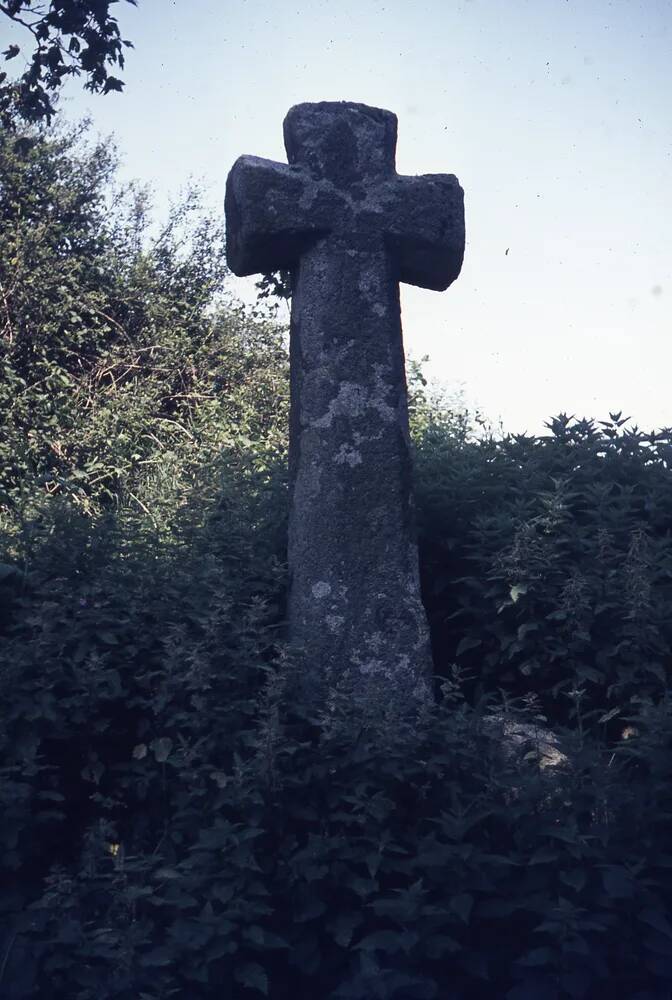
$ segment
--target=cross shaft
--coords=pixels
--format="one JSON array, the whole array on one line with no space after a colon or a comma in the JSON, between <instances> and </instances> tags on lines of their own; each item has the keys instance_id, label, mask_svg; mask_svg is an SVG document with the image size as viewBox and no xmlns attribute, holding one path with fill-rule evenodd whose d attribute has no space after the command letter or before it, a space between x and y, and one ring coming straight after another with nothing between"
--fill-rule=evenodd
<instances>
[{"instance_id":1,"label":"cross shaft","mask_svg":"<svg viewBox=\"0 0 672 1000\"><path fill-rule=\"evenodd\" d=\"M240 275L290 268L293 280L290 344L291 396L290 428L289 623L291 640L302 649L308 671L317 683L374 679L407 695L432 670L427 625L420 597L412 505L410 449L398 281L442 291L459 275L464 247L463 194L453 175L400 176L395 173L396 117L389 112L347 102L298 105L289 111L284 128L289 165L247 156L237 159L226 183L227 253L231 270Z\"/></svg>"}]
</instances>

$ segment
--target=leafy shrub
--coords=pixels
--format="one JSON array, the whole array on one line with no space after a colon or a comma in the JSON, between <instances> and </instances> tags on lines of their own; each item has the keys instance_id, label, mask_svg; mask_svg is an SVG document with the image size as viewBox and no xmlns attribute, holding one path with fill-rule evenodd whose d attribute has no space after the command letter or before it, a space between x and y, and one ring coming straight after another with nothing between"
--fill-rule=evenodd
<instances>
[{"instance_id":1,"label":"leafy shrub","mask_svg":"<svg viewBox=\"0 0 672 1000\"><path fill-rule=\"evenodd\" d=\"M503 688L512 693L536 692L550 716L562 721L590 710L621 709L625 714L631 696L647 694L656 700L665 695L672 661L672 621L669 610L672 599L672 430L644 434L615 413L609 421L573 420L562 415L550 421L548 436L513 436L457 439L430 425L419 442L418 483L424 588L433 629L436 657L441 668L455 659L477 673L482 690Z\"/></svg>"},{"instance_id":2,"label":"leafy shrub","mask_svg":"<svg viewBox=\"0 0 672 1000\"><path fill-rule=\"evenodd\" d=\"M52 765L42 782L31 780L35 839L59 835L60 851L52 849L41 890L14 922L14 958L9 954L10 996L248 996L248 990L274 997L600 997L606 993L662 996L670 984L669 859L666 846L669 801L670 708L648 708L637 716L639 735L609 752L598 733L563 732L567 765L540 770L534 751L504 753L498 726L503 711L515 719L528 719L529 711L515 703L468 706L457 683L444 685L443 700L412 741L395 737L382 749L336 700L321 720L301 717L300 707L283 699L284 669L260 665L268 680L257 696L200 641L200 673L184 669L185 646L171 640L160 661L116 691L106 670L79 720L72 707L82 705L81 689L59 700L53 732L60 741L66 717L70 722L69 743L86 727L89 752L75 783L88 788L87 825L74 844L73 792L55 780L65 772ZM247 654L247 680L259 631L258 622L240 623L250 645L238 634L241 660ZM110 699L121 692L126 710L112 732ZM31 779L24 748L20 779Z\"/></svg>"}]
</instances>

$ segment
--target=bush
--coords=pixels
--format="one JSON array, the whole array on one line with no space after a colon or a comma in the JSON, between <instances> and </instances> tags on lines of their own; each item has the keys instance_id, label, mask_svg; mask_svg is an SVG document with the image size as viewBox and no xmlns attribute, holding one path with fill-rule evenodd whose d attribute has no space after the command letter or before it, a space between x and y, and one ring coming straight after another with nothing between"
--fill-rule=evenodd
<instances>
[{"instance_id":1,"label":"bush","mask_svg":"<svg viewBox=\"0 0 672 1000\"><path fill-rule=\"evenodd\" d=\"M672 656L672 621L669 611L672 600L672 430L644 434L615 413L608 421L573 420L562 414L548 423L548 436L487 436L479 440L446 435L441 428L429 425L419 443L418 483L423 581L439 670L455 659L477 675L481 691L505 689L512 694L537 693L550 717L562 722L591 710L627 713L632 695L647 695L657 701L667 692Z\"/></svg>"},{"instance_id":2,"label":"bush","mask_svg":"<svg viewBox=\"0 0 672 1000\"><path fill-rule=\"evenodd\" d=\"M562 732L565 763L543 769L532 745L504 752L502 718L536 721L525 705L466 704L458 683L446 683L435 715L423 720L413 740L396 731L382 748L336 699L321 719L306 718L282 697L287 665L274 668L259 662L259 623L250 618L228 642L238 645L238 671L202 638L167 637L162 657L124 685L104 669L83 713L83 682L51 703L57 740L68 718L67 745L86 728L89 753L70 767L71 788L62 783L68 766L53 752L40 780L38 762L17 753L16 781L31 789L34 899L21 912L14 897L13 947L8 956L9 995L113 998L230 995L369 997L598 997L606 994L664 996L670 982L669 865L666 843L669 808L670 705L643 708L637 715L638 736L608 750L596 729ZM116 695L126 707L116 732L107 724ZM254 662L267 683L254 694ZM50 867L39 863L48 836ZM21 841L22 861L32 853ZM26 897L25 873L18 889ZM240 680L244 660L247 690Z\"/></svg>"}]
</instances>

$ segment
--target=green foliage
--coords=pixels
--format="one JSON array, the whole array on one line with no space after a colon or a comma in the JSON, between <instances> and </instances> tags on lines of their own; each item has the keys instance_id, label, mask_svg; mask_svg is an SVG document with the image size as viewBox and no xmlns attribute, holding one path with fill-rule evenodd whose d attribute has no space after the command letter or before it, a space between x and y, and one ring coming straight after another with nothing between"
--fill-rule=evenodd
<instances>
[{"instance_id":1,"label":"green foliage","mask_svg":"<svg viewBox=\"0 0 672 1000\"><path fill-rule=\"evenodd\" d=\"M437 658L444 666L454 659L477 673L482 690L490 691L502 687L512 693L536 692L550 716L559 720L577 719L588 711L626 713L632 695L647 695L657 701L666 694L672 660L672 525L671 480L672 430L646 435L615 414L607 421L572 420L561 414L547 425L550 433L543 437L513 436L476 440L445 434L441 426L427 426L418 447L418 488L426 599L432 621Z\"/></svg>"},{"instance_id":2,"label":"green foliage","mask_svg":"<svg viewBox=\"0 0 672 1000\"><path fill-rule=\"evenodd\" d=\"M32 50L28 67L17 81L8 80L6 72L0 73L0 120L4 127L13 127L16 112L27 121L51 120L56 112L52 100L68 76L86 75L86 88L92 92L104 93L123 90L123 82L109 73L110 68L124 66L124 48L131 47L133 43L121 38L116 18L111 15L110 8L116 0L49 0L48 6L35 0L5 0L0 6L0 12L30 34ZM19 44L13 43L3 53L6 62L15 58L23 51ZM137 5L137 0L127 0L130 4Z\"/></svg>"},{"instance_id":3,"label":"green foliage","mask_svg":"<svg viewBox=\"0 0 672 1000\"><path fill-rule=\"evenodd\" d=\"M265 314L246 311L227 297L221 233L190 192L158 233L148 223L144 192L113 190L114 151L76 132L46 139L19 127L0 138L0 365L0 543L0 995L8 1000L136 1000L303 997L597 1000L608 995L663 999L672 987L672 859L668 849L672 810L672 711L668 693L670 577L669 433L650 438L613 420L602 425L557 418L544 438L478 436L462 407L432 394L417 365L409 368L424 582L438 669L436 706L404 726L377 703L357 709L337 690L316 717L296 698L295 665L282 643L286 485L287 362L283 331Z\"/></svg>"},{"instance_id":4,"label":"green foliage","mask_svg":"<svg viewBox=\"0 0 672 1000\"><path fill-rule=\"evenodd\" d=\"M136 516L174 540L177 519L185 530L189 516L215 516L227 490L235 492L242 478L254 486L256 498L283 478L278 470L283 466L287 401L286 358L282 332L268 320L247 318L243 309L221 298L225 269L222 227L202 215L197 192L189 192L159 233L149 240L145 196L142 191L110 192L115 153L107 143L83 150L77 132L47 143L31 135L4 133L0 139L0 157L6 182L2 190L3 243L0 252L0 326L3 343L0 401L4 419L0 435L0 492L8 549L27 561L36 557L44 531L50 530L50 509L74 509L95 518L114 511L120 523Z\"/></svg>"}]
</instances>

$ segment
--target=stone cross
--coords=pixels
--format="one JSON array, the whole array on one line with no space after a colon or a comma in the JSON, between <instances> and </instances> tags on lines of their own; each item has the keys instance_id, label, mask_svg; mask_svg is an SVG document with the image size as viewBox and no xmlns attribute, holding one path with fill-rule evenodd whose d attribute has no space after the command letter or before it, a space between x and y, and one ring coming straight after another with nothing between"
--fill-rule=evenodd
<instances>
[{"instance_id":1,"label":"stone cross","mask_svg":"<svg viewBox=\"0 0 672 1000\"><path fill-rule=\"evenodd\" d=\"M290 416L289 630L291 642L301 651L306 676L321 685L377 686L406 700L424 686L432 670L426 615L421 601L412 502L407 396L400 316L399 281L443 291L460 273L465 241L462 191L454 175L401 176L395 173L396 115L360 104L323 102L293 106L283 123L288 165L252 156L240 156L229 173L226 192L227 256L231 271L240 276L286 269L292 272L290 351L291 391Z\"/></svg>"}]
</instances>

